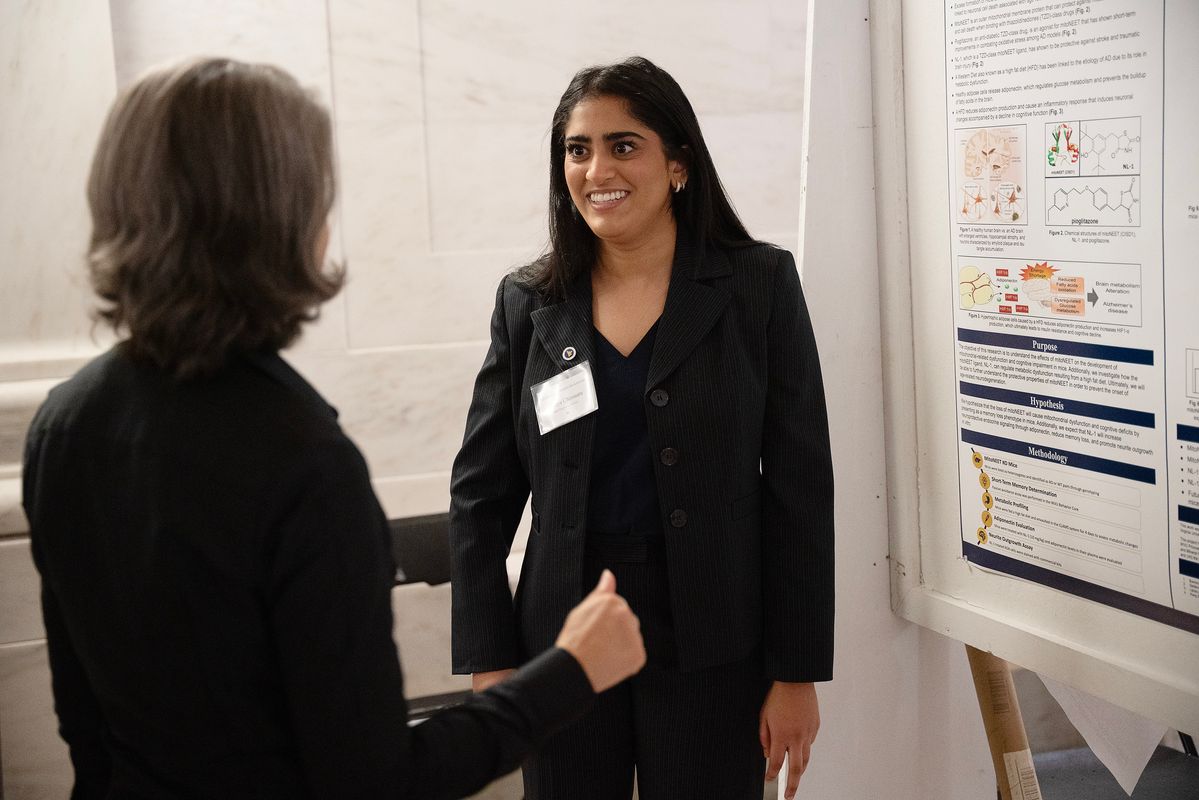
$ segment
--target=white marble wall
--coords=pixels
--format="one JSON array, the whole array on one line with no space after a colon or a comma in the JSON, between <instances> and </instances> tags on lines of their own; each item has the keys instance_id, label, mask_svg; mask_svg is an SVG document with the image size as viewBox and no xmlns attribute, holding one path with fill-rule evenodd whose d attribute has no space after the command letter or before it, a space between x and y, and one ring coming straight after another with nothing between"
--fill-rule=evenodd
<instances>
[{"instance_id":1,"label":"white marble wall","mask_svg":"<svg viewBox=\"0 0 1199 800\"><path fill-rule=\"evenodd\" d=\"M88 231L83 185L98 129L114 93L112 46L107 23L107 5L97 0L42 2L35 0L7 0L0 4L0 143L0 276L3 286L0 304L0 360L18 360L26 355L26 345L53 342L78 342L86 337L88 326L84 310L89 291L81 278L81 258Z\"/></svg>"},{"instance_id":2,"label":"white marble wall","mask_svg":"<svg viewBox=\"0 0 1199 800\"><path fill-rule=\"evenodd\" d=\"M544 0L437 0L2 0L0 8L0 307L0 683L0 732L8 791L13 791L11 741L29 736L27 715L40 708L39 737L48 723L45 691L44 664L36 591L19 504L20 453L26 425L47 390L112 341L102 329L93 330L82 260L89 228L83 189L94 142L114 93L150 66L187 56L221 55L280 64L311 89L333 111L341 188L331 256L348 264L349 283L288 356L340 410L343 424L367 455L382 501L392 517L441 512L447 509L449 468L461 436L474 373L482 362L496 283L504 273L544 248L549 121L560 94L577 68L642 53L673 72L695 106L723 180L752 233L793 249L797 245L806 3L787 0L619 0L583 6ZM417 638L445 637L416 614L397 613L397 625ZM37 786L62 752L40 744L32 747ZM420 676L420 693L447 691L458 685Z\"/></svg>"},{"instance_id":3,"label":"white marble wall","mask_svg":"<svg viewBox=\"0 0 1199 800\"><path fill-rule=\"evenodd\" d=\"M17 64L4 91L24 105L2 125L5 182L0 198L0 245L15 256L3 261L5 291L0 302L0 482L14 480L24 422L43 387L25 384L26 378L61 379L103 344L91 341L80 259L87 231L81 186L103 110L118 87L153 65L188 55L215 54L279 63L310 87L334 112L342 189L332 256L348 260L350 281L291 356L343 412L346 427L365 450L389 513L397 515L444 511L450 461L458 443L473 373L482 357L495 284L505 271L537 254L544 247L547 140L550 114L575 68L640 52L675 73L694 103L729 191L754 234L794 247L798 215L804 24L804 4L778 0L645 3L623 0L592 7L566 6L546 0L486 4L471 0L256 0L117 0L87 3L91 18L67 18L79 4L62 1L7 4L4 12L22 23L2 27ZM64 36L51 53L34 49L29 19ZM0 507L1 534L21 525ZM81 46L94 63L83 69Z\"/></svg>"},{"instance_id":4,"label":"white marble wall","mask_svg":"<svg viewBox=\"0 0 1199 800\"><path fill-rule=\"evenodd\" d=\"M336 354L297 353L297 360L347 414L346 425L364 446L388 510L442 511L446 505L447 469L460 437L471 379L482 355L496 282L504 272L536 255L544 247L548 121L560 94L576 68L640 52L658 60L688 88L731 192L755 233L790 245L796 239L802 94L804 8L796 3L640 3L624 0L591 8L528 0L495 5L463 0L425 4L379 0L329 0L329 29L343 194L342 240L351 278L345 293L347 342L352 361L371 360L371 369L358 370ZM385 387L410 382L414 368L430 379L399 394Z\"/></svg>"},{"instance_id":5,"label":"white marble wall","mask_svg":"<svg viewBox=\"0 0 1199 800\"><path fill-rule=\"evenodd\" d=\"M101 345L91 339L87 311L89 292L83 279L82 258L89 230L83 186L96 136L116 89L107 3L100 0L4 0L0 5L0 447L0 760L4 766L0 794L10 798L61 797L69 794L71 778L64 745L55 733L37 584L27 540L16 535L27 530L19 504L20 461L25 429L34 409L52 385L75 369Z\"/></svg>"}]
</instances>

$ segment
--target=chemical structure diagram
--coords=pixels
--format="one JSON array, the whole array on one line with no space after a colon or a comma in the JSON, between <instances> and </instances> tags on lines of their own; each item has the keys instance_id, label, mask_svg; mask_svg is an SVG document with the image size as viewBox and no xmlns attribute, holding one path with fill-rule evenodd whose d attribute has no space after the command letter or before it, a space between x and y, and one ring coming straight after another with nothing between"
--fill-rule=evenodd
<instances>
[{"instance_id":1,"label":"chemical structure diagram","mask_svg":"<svg viewBox=\"0 0 1199 800\"><path fill-rule=\"evenodd\" d=\"M1059 226L1102 226L1135 227L1140 225L1140 197L1141 117L1115 118L1056 122L1045 125L1045 176L1046 224Z\"/></svg>"},{"instance_id":2,"label":"chemical structure diagram","mask_svg":"<svg viewBox=\"0 0 1199 800\"><path fill-rule=\"evenodd\" d=\"M1081 174L1086 175L1139 174L1140 156L1140 117L1107 120L1088 120L1080 123L1079 148L1081 159Z\"/></svg>"},{"instance_id":3,"label":"chemical structure diagram","mask_svg":"<svg viewBox=\"0 0 1199 800\"><path fill-rule=\"evenodd\" d=\"M1137 175L1124 178L1083 181L1066 179L1049 183L1047 188L1052 192L1051 203L1047 208L1047 225L1089 225L1140 226L1140 201Z\"/></svg>"}]
</instances>

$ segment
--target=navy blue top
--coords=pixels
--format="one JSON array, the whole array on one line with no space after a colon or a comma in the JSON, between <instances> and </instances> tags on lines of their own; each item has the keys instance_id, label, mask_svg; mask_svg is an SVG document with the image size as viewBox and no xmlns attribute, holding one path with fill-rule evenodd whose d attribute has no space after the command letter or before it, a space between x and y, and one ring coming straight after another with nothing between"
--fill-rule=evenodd
<instances>
[{"instance_id":1,"label":"navy blue top","mask_svg":"<svg viewBox=\"0 0 1199 800\"><path fill-rule=\"evenodd\" d=\"M587 510L587 526L589 531L602 534L657 533L661 531L660 512L645 410L645 391L657 327L657 321L627 357L621 354L599 331L595 331L595 358L592 368L597 393L598 405Z\"/></svg>"}]
</instances>

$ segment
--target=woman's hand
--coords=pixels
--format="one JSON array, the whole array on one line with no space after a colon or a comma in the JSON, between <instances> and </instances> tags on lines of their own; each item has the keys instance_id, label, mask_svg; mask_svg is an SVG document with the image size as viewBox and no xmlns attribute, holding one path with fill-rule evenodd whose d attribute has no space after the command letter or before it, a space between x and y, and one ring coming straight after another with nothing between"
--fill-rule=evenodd
<instances>
[{"instance_id":1,"label":"woman's hand","mask_svg":"<svg viewBox=\"0 0 1199 800\"><path fill-rule=\"evenodd\" d=\"M477 673L472 673L472 688L475 693L482 692L506 679L517 670L509 668L500 670Z\"/></svg>"},{"instance_id":2,"label":"woman's hand","mask_svg":"<svg viewBox=\"0 0 1199 800\"><path fill-rule=\"evenodd\" d=\"M800 778L808 765L811 747L820 725L818 702L814 683L794 683L775 681L769 691L760 715L760 741L763 747L764 756L768 759L767 780L774 780L782 768L785 754L790 753L786 786L784 796L789 800L795 796Z\"/></svg>"},{"instance_id":3,"label":"woman's hand","mask_svg":"<svg viewBox=\"0 0 1199 800\"><path fill-rule=\"evenodd\" d=\"M646 657L638 619L621 596L616 593L616 580L610 570L605 569L595 589L569 613L555 644L572 655L579 663L596 693L602 692L639 671L645 665ZM482 692L508 678L516 670L506 669L472 674L472 687L475 692Z\"/></svg>"},{"instance_id":4,"label":"woman's hand","mask_svg":"<svg viewBox=\"0 0 1199 800\"><path fill-rule=\"evenodd\" d=\"M579 662L596 693L600 693L640 671L647 660L638 619L621 596L616 593L616 580L612 572L605 568L595 589L569 613L555 646L565 649Z\"/></svg>"}]
</instances>

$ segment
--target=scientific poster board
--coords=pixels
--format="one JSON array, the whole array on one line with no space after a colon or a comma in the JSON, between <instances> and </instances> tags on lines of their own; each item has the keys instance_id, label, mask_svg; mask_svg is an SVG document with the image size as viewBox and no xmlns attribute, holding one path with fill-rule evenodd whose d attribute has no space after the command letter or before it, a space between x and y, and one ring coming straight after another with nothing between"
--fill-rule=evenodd
<instances>
[{"instance_id":1,"label":"scientific poster board","mask_svg":"<svg viewBox=\"0 0 1199 800\"><path fill-rule=\"evenodd\" d=\"M1164 4L1121 0L1098 3L954 2L945 13L948 163L952 174L950 247L958 291L954 317L963 553L971 562L1199 633L1199 382L1187 362L1199 354L1194 309L1170 300L1171 295L1199 302L1199 270L1186 252L1199 252L1199 229L1185 215L1187 181L1164 181L1170 142L1186 141L1186 110L1162 104L1167 73L1178 68L1164 52ZM1168 242L1182 257L1164 258Z\"/></svg>"},{"instance_id":2,"label":"scientific poster board","mask_svg":"<svg viewBox=\"0 0 1199 800\"><path fill-rule=\"evenodd\" d=\"M876 159L896 149L886 130L903 140L903 175L878 174L884 196L901 183L910 235L907 294L884 277L884 332L893 342L911 336L910 378L901 359L890 359L884 386L893 405L888 446L892 496L915 492L915 509L899 508L893 526L895 608L907 617L1187 731L1199 731L1199 434L1199 156L1188 143L1198 128L1199 4L1182 0L949 0L902 4L902 110L888 112L886 88L876 85L876 114L881 113ZM906 451L917 461L917 481L908 487L900 458ZM899 242L879 245L901 259ZM916 433L904 433L905 415Z\"/></svg>"}]
</instances>

